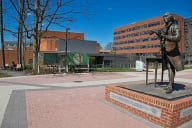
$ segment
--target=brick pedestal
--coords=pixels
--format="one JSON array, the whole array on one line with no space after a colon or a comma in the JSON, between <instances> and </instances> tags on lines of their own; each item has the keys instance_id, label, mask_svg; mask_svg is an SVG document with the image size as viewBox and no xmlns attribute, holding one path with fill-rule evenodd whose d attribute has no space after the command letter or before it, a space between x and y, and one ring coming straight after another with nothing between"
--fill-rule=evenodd
<instances>
[{"instance_id":1,"label":"brick pedestal","mask_svg":"<svg viewBox=\"0 0 192 128\"><path fill-rule=\"evenodd\" d=\"M112 103L137 115L162 126L166 128L174 128L192 119L192 96L190 96L172 101L167 100L141 93L126 89L119 87L116 85L110 85L105 87L105 96L107 101Z\"/></svg>"}]
</instances>

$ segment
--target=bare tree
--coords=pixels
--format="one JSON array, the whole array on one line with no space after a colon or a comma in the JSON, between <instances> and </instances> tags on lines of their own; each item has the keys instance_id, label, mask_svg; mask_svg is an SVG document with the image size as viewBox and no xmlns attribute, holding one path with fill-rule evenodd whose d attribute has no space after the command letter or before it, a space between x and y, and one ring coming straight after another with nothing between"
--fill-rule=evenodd
<instances>
[{"instance_id":1,"label":"bare tree","mask_svg":"<svg viewBox=\"0 0 192 128\"><path fill-rule=\"evenodd\" d=\"M58 20L60 20L64 18L63 15L67 14L73 11L71 10L61 13L59 13L59 10L63 7L71 6L69 5L75 0L70 0L66 1L62 0L56 0L55 2L48 0L37 0L33 1L27 0L27 4L29 11L33 13L34 18L33 33L31 36L33 36L34 41L33 44L33 68L36 72L37 71L38 65L38 55L40 48L40 41L42 36L44 32L46 32L51 24L55 23L59 23ZM55 7L52 6L55 5ZM45 29L44 30L44 31L41 30Z\"/></svg>"},{"instance_id":2,"label":"bare tree","mask_svg":"<svg viewBox=\"0 0 192 128\"><path fill-rule=\"evenodd\" d=\"M18 15L18 21L17 19L18 23L17 36L17 42L18 40L17 47L17 63L21 64L23 68L23 38L24 30L23 30L25 19L26 14L27 10L25 6L25 0L10 0L10 1L12 4L14 8ZM7 30L11 32L12 33L16 33L10 30Z\"/></svg>"},{"instance_id":3,"label":"bare tree","mask_svg":"<svg viewBox=\"0 0 192 128\"><path fill-rule=\"evenodd\" d=\"M76 2L79 0L44 0L20 0L20 3L19 10L16 5L18 0L10 0L20 17L19 20L19 24L21 25L19 29L19 36L22 37L21 33L26 32L28 38L32 38L33 40L33 67L34 71L37 71L38 67L38 55L40 48L40 42L41 38L51 25L55 24L61 27L67 27L63 24L66 23L73 22L74 20L74 14L81 14L86 12L84 10L80 10L81 8L76 6L80 4ZM26 24L28 24L26 14L32 14L33 18L33 26L30 27ZM23 27L24 29L24 31L23 32ZM18 39L21 40L20 38Z\"/></svg>"},{"instance_id":4,"label":"bare tree","mask_svg":"<svg viewBox=\"0 0 192 128\"><path fill-rule=\"evenodd\" d=\"M104 49L107 50L113 50L113 43L112 42L108 42L105 46Z\"/></svg>"},{"instance_id":5,"label":"bare tree","mask_svg":"<svg viewBox=\"0 0 192 128\"><path fill-rule=\"evenodd\" d=\"M23 26L24 22L23 24L25 13L24 0L20 0L20 5L19 14L19 18L18 23L19 21L18 30L18 45L17 49L18 63L22 65L23 68L23 60L22 62L23 55L23 51L22 53L23 49Z\"/></svg>"}]
</instances>

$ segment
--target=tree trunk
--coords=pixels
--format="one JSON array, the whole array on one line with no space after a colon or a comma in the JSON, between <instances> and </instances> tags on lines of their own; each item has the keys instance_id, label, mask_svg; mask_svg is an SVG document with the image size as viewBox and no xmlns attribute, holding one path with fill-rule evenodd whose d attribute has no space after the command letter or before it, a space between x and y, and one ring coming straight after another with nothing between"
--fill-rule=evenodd
<instances>
[{"instance_id":1,"label":"tree trunk","mask_svg":"<svg viewBox=\"0 0 192 128\"><path fill-rule=\"evenodd\" d=\"M23 61L22 63L23 54L22 50L23 44L23 27L24 23L23 25L24 17L24 0L20 0L20 6L19 15L19 19L18 34L18 39L17 54L17 63L21 64L22 68L23 66Z\"/></svg>"},{"instance_id":2,"label":"tree trunk","mask_svg":"<svg viewBox=\"0 0 192 128\"><path fill-rule=\"evenodd\" d=\"M34 13L34 26L33 31L34 29L34 34L33 38L34 36L33 45L33 69L35 72L36 74L38 70L38 54L39 50L38 52L39 38L39 30L38 32L39 28L38 24L39 22L38 12L39 10L39 0L36 0L35 8Z\"/></svg>"},{"instance_id":3,"label":"tree trunk","mask_svg":"<svg viewBox=\"0 0 192 128\"><path fill-rule=\"evenodd\" d=\"M33 45L33 69L35 72L36 73L37 73L38 67L38 52L35 45ZM36 41L35 40L35 42L36 42Z\"/></svg>"},{"instance_id":4,"label":"tree trunk","mask_svg":"<svg viewBox=\"0 0 192 128\"><path fill-rule=\"evenodd\" d=\"M0 0L0 27L1 31L0 29L1 33L1 38L2 52L2 56L3 68L5 68L5 59L4 46L4 37L3 24L3 12L1 11L3 11L2 7L3 8L2 4L2 0Z\"/></svg>"}]
</instances>

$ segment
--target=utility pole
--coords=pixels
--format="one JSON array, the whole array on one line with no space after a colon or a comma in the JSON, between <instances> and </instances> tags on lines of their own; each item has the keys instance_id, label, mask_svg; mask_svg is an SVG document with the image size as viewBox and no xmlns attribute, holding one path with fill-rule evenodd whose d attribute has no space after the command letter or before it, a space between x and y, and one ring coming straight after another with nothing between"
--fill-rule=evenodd
<instances>
[{"instance_id":1,"label":"utility pole","mask_svg":"<svg viewBox=\"0 0 192 128\"><path fill-rule=\"evenodd\" d=\"M71 28L66 28L66 37L65 41L66 41L65 54L66 58L65 56L66 59L65 64L66 62L65 67L66 74L68 71L68 65L67 56L67 52L68 48L67 50L68 46L68 32L70 29Z\"/></svg>"},{"instance_id":2,"label":"utility pole","mask_svg":"<svg viewBox=\"0 0 192 128\"><path fill-rule=\"evenodd\" d=\"M4 45L4 36L3 23L3 7L2 0L0 0L0 24L1 38L2 52L2 56L3 68L5 68L5 58Z\"/></svg>"}]
</instances>

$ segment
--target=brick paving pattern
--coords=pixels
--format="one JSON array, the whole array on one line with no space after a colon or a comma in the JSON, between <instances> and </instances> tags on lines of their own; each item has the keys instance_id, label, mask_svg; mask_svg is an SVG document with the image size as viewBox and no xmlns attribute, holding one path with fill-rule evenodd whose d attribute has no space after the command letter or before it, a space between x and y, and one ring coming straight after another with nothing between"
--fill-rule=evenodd
<instances>
[{"instance_id":1,"label":"brick paving pattern","mask_svg":"<svg viewBox=\"0 0 192 128\"><path fill-rule=\"evenodd\" d=\"M95 73L73 74L56 74L36 76L26 76L6 78L0 78L0 124L1 128L12 128L14 125L14 128L47 128L136 128L160 128L160 126L154 124L121 109L105 101L105 93L104 89L107 84L118 82L126 82L143 81L145 84L145 72L125 72L121 73ZM192 70L183 70L185 71L178 72L176 76L176 82L187 82L189 86L192 86L191 75L192 77ZM154 72L149 72L149 79L152 83L154 80ZM190 128L192 125L192 121L180 127L181 128ZM158 81L160 78L160 74L158 70ZM167 75L166 71L164 77L167 82L166 74Z\"/></svg>"},{"instance_id":2,"label":"brick paving pattern","mask_svg":"<svg viewBox=\"0 0 192 128\"><path fill-rule=\"evenodd\" d=\"M26 94L27 108L28 128L117 128L121 128L134 127L136 123L138 128L148 128L148 126L144 125L140 122L134 120L130 117L122 112L118 111L104 103L104 87L93 87L91 88L81 88L61 90L45 91L28 91Z\"/></svg>"}]
</instances>

